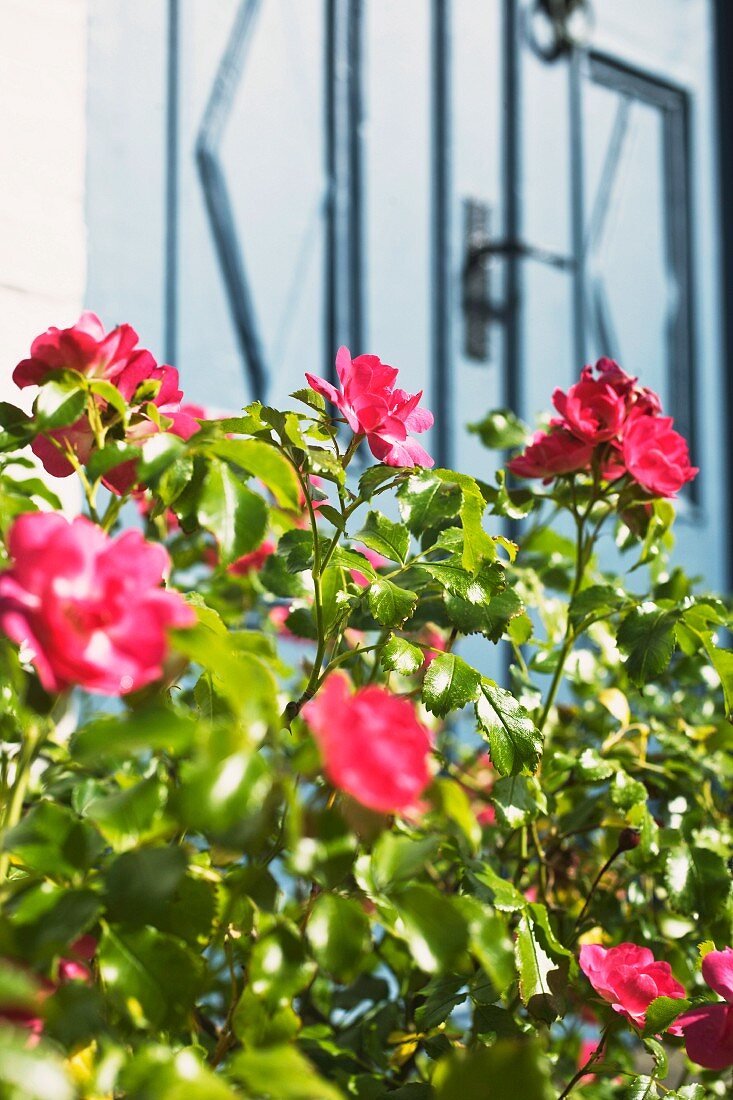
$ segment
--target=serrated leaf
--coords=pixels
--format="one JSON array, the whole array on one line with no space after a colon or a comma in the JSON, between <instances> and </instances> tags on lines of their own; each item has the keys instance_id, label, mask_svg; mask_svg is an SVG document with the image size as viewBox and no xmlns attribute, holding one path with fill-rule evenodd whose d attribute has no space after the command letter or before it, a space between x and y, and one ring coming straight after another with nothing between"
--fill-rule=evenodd
<instances>
[{"instance_id":1,"label":"serrated leaf","mask_svg":"<svg viewBox=\"0 0 733 1100\"><path fill-rule=\"evenodd\" d=\"M209 446L210 452L228 463L233 464L245 470L252 476L259 479L271 492L281 507L299 511L301 506L300 488L297 476L291 464L273 445L259 439L233 440L217 440Z\"/></svg>"},{"instance_id":2,"label":"serrated leaf","mask_svg":"<svg viewBox=\"0 0 733 1100\"><path fill-rule=\"evenodd\" d=\"M480 730L489 741L492 762L501 775L516 775L525 768L535 770L542 751L543 739L528 713L509 692L484 679L481 683L479 695L476 704L476 715Z\"/></svg>"},{"instance_id":3,"label":"serrated leaf","mask_svg":"<svg viewBox=\"0 0 733 1100\"><path fill-rule=\"evenodd\" d=\"M473 605L479 606L489 601L491 597L503 588L505 583L503 567L498 563L484 566L478 575L474 576L455 560L436 563L420 563L419 568L425 571L444 588L453 595Z\"/></svg>"},{"instance_id":4,"label":"serrated leaf","mask_svg":"<svg viewBox=\"0 0 733 1100\"><path fill-rule=\"evenodd\" d=\"M675 626L681 612L676 609L665 610L651 603L647 603L635 608L626 616L618 631L617 638L618 647L628 654L625 666L629 678L638 686L643 686L662 672L668 665L675 647Z\"/></svg>"},{"instance_id":5,"label":"serrated leaf","mask_svg":"<svg viewBox=\"0 0 733 1100\"><path fill-rule=\"evenodd\" d=\"M358 485L359 497L367 502L377 491L381 491L391 482L400 476L401 471L389 466L379 465L368 467L360 476Z\"/></svg>"},{"instance_id":6,"label":"serrated leaf","mask_svg":"<svg viewBox=\"0 0 733 1100\"><path fill-rule=\"evenodd\" d=\"M326 406L325 398L314 390L309 387L305 387L295 391L289 395L292 398L300 401L319 412L325 411Z\"/></svg>"},{"instance_id":7,"label":"serrated leaf","mask_svg":"<svg viewBox=\"0 0 733 1100\"><path fill-rule=\"evenodd\" d=\"M663 996L654 999L645 1011L645 1024L643 1035L649 1037L661 1034L685 1011L690 1007L690 1001L682 998L677 999Z\"/></svg>"},{"instance_id":8,"label":"serrated leaf","mask_svg":"<svg viewBox=\"0 0 733 1100\"><path fill-rule=\"evenodd\" d=\"M255 549L263 540L267 525L267 507L262 497L246 487L225 462L213 458L205 477L198 503L197 511L199 523L213 534L218 542L222 561L227 564Z\"/></svg>"},{"instance_id":9,"label":"serrated leaf","mask_svg":"<svg viewBox=\"0 0 733 1100\"><path fill-rule=\"evenodd\" d=\"M487 864L471 863L469 867L469 877L491 891L494 907L499 910L510 912L523 910L527 907L528 901L524 894L509 881L503 878Z\"/></svg>"},{"instance_id":10,"label":"serrated leaf","mask_svg":"<svg viewBox=\"0 0 733 1100\"><path fill-rule=\"evenodd\" d=\"M536 780L531 777L520 775L510 775L502 778L495 783L492 790L492 799L499 822L512 829L516 829L534 819L542 812L546 811L546 799Z\"/></svg>"},{"instance_id":11,"label":"serrated leaf","mask_svg":"<svg viewBox=\"0 0 733 1100\"><path fill-rule=\"evenodd\" d=\"M476 481L467 475L445 470L437 470L432 472L447 484L456 484L460 490L461 500L459 511L464 537L462 560L462 565L469 573L476 574L484 563L494 561L497 555L496 547L493 541L483 528L482 519L486 506L486 502Z\"/></svg>"},{"instance_id":12,"label":"serrated leaf","mask_svg":"<svg viewBox=\"0 0 733 1100\"><path fill-rule=\"evenodd\" d=\"M573 598L570 605L568 614L571 625L576 628L588 618L605 617L624 606L627 601L626 595L622 589L609 585L594 585L584 589Z\"/></svg>"},{"instance_id":13,"label":"serrated leaf","mask_svg":"<svg viewBox=\"0 0 733 1100\"><path fill-rule=\"evenodd\" d=\"M644 784L628 775L624 770L618 770L610 789L612 803L622 809L628 809L637 804L646 802L648 795Z\"/></svg>"},{"instance_id":14,"label":"serrated leaf","mask_svg":"<svg viewBox=\"0 0 733 1100\"><path fill-rule=\"evenodd\" d=\"M496 644L507 630L512 619L524 612L524 605L515 591L508 588L491 598L485 603L475 604L454 595L447 596L445 602L448 615L452 623L464 634L480 633Z\"/></svg>"},{"instance_id":15,"label":"serrated leaf","mask_svg":"<svg viewBox=\"0 0 733 1100\"><path fill-rule=\"evenodd\" d=\"M367 514L365 525L353 538L390 560L404 564L408 553L410 536L407 528L402 524L394 523L381 513L376 511L371 511Z\"/></svg>"},{"instance_id":16,"label":"serrated leaf","mask_svg":"<svg viewBox=\"0 0 733 1100\"><path fill-rule=\"evenodd\" d=\"M384 626L389 627L399 627L414 613L418 598L414 592L399 587L387 579L375 576L367 591L367 599L370 611L376 620Z\"/></svg>"},{"instance_id":17,"label":"serrated leaf","mask_svg":"<svg viewBox=\"0 0 733 1100\"><path fill-rule=\"evenodd\" d=\"M447 483L435 472L422 471L411 476L400 489L397 494L401 514L410 531L417 535L432 527L441 526L445 520L457 515L461 505L461 494L457 485Z\"/></svg>"},{"instance_id":18,"label":"serrated leaf","mask_svg":"<svg viewBox=\"0 0 733 1100\"><path fill-rule=\"evenodd\" d=\"M569 960L562 956L553 959L542 942L535 922L526 914L521 917L517 930L515 945L515 956L520 978L519 989L522 1002L532 1016L548 1024L563 1014L565 1006L564 996L569 966Z\"/></svg>"},{"instance_id":19,"label":"serrated leaf","mask_svg":"<svg viewBox=\"0 0 733 1100\"><path fill-rule=\"evenodd\" d=\"M480 674L454 653L443 653L436 657L430 664L425 674L422 693L422 700L427 709L436 716L443 717L453 710L461 709L475 699L480 680Z\"/></svg>"},{"instance_id":20,"label":"serrated leaf","mask_svg":"<svg viewBox=\"0 0 733 1100\"><path fill-rule=\"evenodd\" d=\"M381 650L380 657L382 667L389 671L395 671L403 675L412 675L422 667L425 659L423 650L402 638L393 636Z\"/></svg>"}]
</instances>

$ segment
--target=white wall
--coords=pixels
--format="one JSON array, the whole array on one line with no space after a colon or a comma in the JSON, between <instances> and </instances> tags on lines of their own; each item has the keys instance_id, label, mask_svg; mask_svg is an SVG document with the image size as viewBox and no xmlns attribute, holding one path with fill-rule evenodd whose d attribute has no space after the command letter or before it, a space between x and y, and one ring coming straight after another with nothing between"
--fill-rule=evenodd
<instances>
[{"instance_id":1,"label":"white wall","mask_svg":"<svg viewBox=\"0 0 733 1100\"><path fill-rule=\"evenodd\" d=\"M84 213L86 105L87 0L2 0L0 7L0 399L21 403L20 393L9 378L17 361L27 355L32 338L52 324L63 326L74 322L82 306L86 275L86 242Z\"/></svg>"}]
</instances>

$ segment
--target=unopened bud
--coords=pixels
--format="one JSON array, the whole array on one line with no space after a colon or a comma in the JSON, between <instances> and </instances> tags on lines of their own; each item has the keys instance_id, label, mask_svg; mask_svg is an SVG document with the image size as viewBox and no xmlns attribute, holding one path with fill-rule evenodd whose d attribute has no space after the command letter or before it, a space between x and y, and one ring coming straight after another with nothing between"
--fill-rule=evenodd
<instances>
[{"instance_id":1,"label":"unopened bud","mask_svg":"<svg viewBox=\"0 0 733 1100\"><path fill-rule=\"evenodd\" d=\"M618 851L620 852L632 850L640 845L641 837L639 830L628 827L622 830L618 839Z\"/></svg>"}]
</instances>

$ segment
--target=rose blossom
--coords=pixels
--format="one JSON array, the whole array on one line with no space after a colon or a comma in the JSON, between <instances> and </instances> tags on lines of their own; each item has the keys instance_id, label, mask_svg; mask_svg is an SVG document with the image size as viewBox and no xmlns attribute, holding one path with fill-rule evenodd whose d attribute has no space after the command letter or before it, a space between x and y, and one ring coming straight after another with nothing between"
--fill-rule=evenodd
<instances>
[{"instance_id":1,"label":"rose blossom","mask_svg":"<svg viewBox=\"0 0 733 1100\"><path fill-rule=\"evenodd\" d=\"M423 392L412 395L394 387L398 371L373 355L361 355L352 360L349 350L342 346L336 356L336 367L341 386L340 392L325 379L306 373L307 381L311 387L338 407L354 433L365 434L372 454L381 462L394 467L433 466L434 461L419 443L409 437L408 432L422 433L433 425L433 416L429 411L417 408Z\"/></svg>"},{"instance_id":2,"label":"rose blossom","mask_svg":"<svg viewBox=\"0 0 733 1100\"><path fill-rule=\"evenodd\" d=\"M227 568L228 572L233 574L246 576L252 571L257 572L262 569L267 559L275 553L275 544L269 540L265 540L257 549L247 554L241 556L230 564Z\"/></svg>"},{"instance_id":3,"label":"rose blossom","mask_svg":"<svg viewBox=\"0 0 733 1100\"><path fill-rule=\"evenodd\" d=\"M623 429L622 444L623 461L628 472L637 483L655 496L674 497L684 484L693 480L699 470L690 464L687 444L683 437L672 428L673 418L649 415L635 409L629 416Z\"/></svg>"},{"instance_id":4,"label":"rose blossom","mask_svg":"<svg viewBox=\"0 0 733 1100\"><path fill-rule=\"evenodd\" d=\"M196 617L177 592L165 590L160 586L171 562L163 546L146 542L139 530L127 530L113 539L81 515L70 522L59 513L27 513L15 518L8 537L8 548L14 564L0 575L0 629L14 641L24 646L46 690L59 691L74 684L102 694L121 695L140 688L160 677L167 650L166 628L191 626Z\"/></svg>"},{"instance_id":5,"label":"rose blossom","mask_svg":"<svg viewBox=\"0 0 733 1100\"><path fill-rule=\"evenodd\" d=\"M588 366L582 370L580 381L571 386L566 393L558 388L554 391L552 401L563 420L552 422L566 428L578 438L594 444L610 440L618 435L627 413L626 400L619 391L602 378L594 378L592 368Z\"/></svg>"},{"instance_id":6,"label":"rose blossom","mask_svg":"<svg viewBox=\"0 0 733 1100\"><path fill-rule=\"evenodd\" d=\"M397 697L381 686L367 686L352 693L349 681L345 674L335 671L326 680L318 695L303 708L303 715L314 734L320 749L326 773L333 784L351 795L364 806L383 813L399 812L411 806L431 780L428 759L431 747L427 731L417 719L412 704L406 699Z\"/></svg>"},{"instance_id":7,"label":"rose blossom","mask_svg":"<svg viewBox=\"0 0 733 1100\"><path fill-rule=\"evenodd\" d=\"M608 949L598 945L585 945L581 948L579 962L582 970L601 997L612 1005L613 1009L639 1027L644 1027L646 1010L656 997L685 998L685 989L673 976L669 963L656 961L650 949L629 943L623 943Z\"/></svg>"},{"instance_id":8,"label":"rose blossom","mask_svg":"<svg viewBox=\"0 0 733 1100\"><path fill-rule=\"evenodd\" d=\"M725 999L716 1003L699 1004L684 1013L676 1020L676 1025L684 1036L688 1058L707 1069L722 1070L733 1065L733 949L728 947L721 951L711 951L702 959L702 975L708 986Z\"/></svg>"},{"instance_id":9,"label":"rose blossom","mask_svg":"<svg viewBox=\"0 0 733 1100\"><path fill-rule=\"evenodd\" d=\"M21 361L14 370L13 381L21 388L41 384L56 371L68 369L93 378L113 380L134 356L150 356L149 352L142 349L134 350L139 336L128 324L121 325L106 334L98 315L84 311L76 324L66 329L51 327L32 342L30 358Z\"/></svg>"},{"instance_id":10,"label":"rose blossom","mask_svg":"<svg viewBox=\"0 0 733 1100\"><path fill-rule=\"evenodd\" d=\"M589 469L593 452L593 445L585 440L580 440L564 429L555 428L548 433L540 431L536 433L531 444L526 447L523 453L508 463L508 469L517 476L528 478L541 478L549 480L556 476Z\"/></svg>"}]
</instances>

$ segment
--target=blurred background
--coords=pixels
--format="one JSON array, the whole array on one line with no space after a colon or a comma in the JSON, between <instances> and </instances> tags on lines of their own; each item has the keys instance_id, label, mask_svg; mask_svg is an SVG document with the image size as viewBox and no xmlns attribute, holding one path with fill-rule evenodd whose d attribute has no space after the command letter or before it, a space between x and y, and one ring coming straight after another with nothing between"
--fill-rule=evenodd
<instances>
[{"instance_id":1,"label":"blurred background","mask_svg":"<svg viewBox=\"0 0 733 1100\"><path fill-rule=\"evenodd\" d=\"M330 375L337 346L375 353L399 368L406 389L423 389L437 420L428 447L439 461L490 480L493 459L464 428L491 407L510 407L530 421L549 405L552 389L572 383L584 363L608 354L660 393L702 472L682 503L677 539L683 564L719 588L729 584L731 551L729 388L733 327L724 307L733 278L733 217L726 199L733 186L733 2L724 0L4 0L0 9L0 346L5 364L1 397L11 399L10 371L39 330L73 322L84 304L110 325L129 320L156 356L179 367L186 397L214 409L235 409L255 398L276 403L302 384L304 370Z\"/></svg>"}]
</instances>

